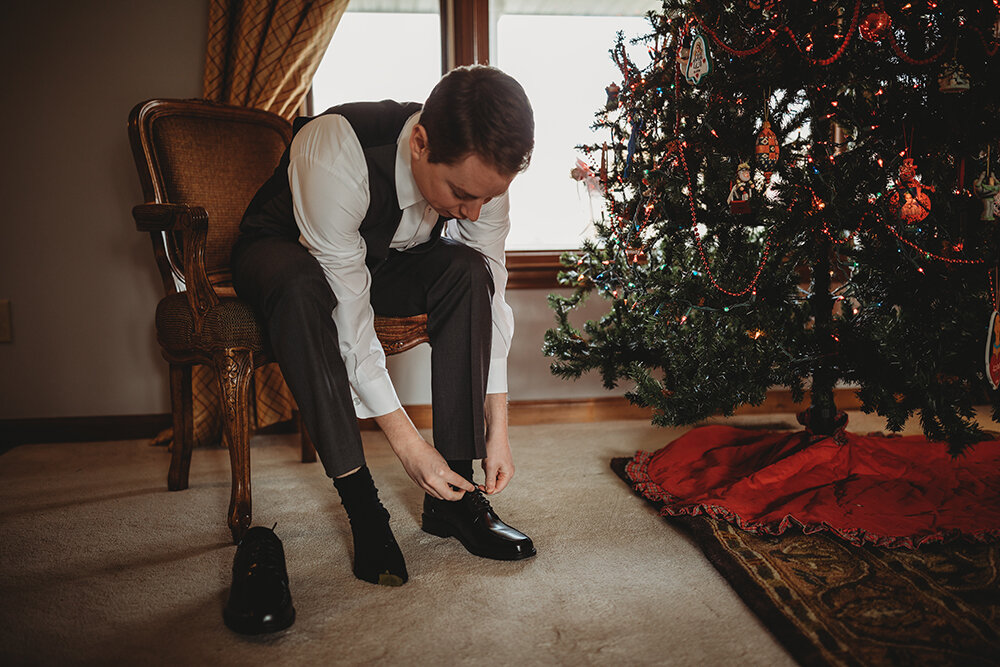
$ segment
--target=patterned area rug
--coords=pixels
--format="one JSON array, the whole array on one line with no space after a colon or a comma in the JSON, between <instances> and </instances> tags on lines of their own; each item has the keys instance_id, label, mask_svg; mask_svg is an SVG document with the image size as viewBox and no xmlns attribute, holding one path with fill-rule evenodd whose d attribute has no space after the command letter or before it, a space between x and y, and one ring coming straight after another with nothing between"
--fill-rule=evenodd
<instances>
[{"instance_id":1,"label":"patterned area rug","mask_svg":"<svg viewBox=\"0 0 1000 667\"><path fill-rule=\"evenodd\" d=\"M670 524L683 526L718 570L781 643L802 665L1000 665L1000 545L957 542L924 546L917 550L852 545L828 533L803 534L792 529L779 536L752 535L727 523L704 516L665 517ZM610 467L635 491L624 469L630 458L615 458ZM643 498L659 511L661 505Z\"/></svg>"}]
</instances>

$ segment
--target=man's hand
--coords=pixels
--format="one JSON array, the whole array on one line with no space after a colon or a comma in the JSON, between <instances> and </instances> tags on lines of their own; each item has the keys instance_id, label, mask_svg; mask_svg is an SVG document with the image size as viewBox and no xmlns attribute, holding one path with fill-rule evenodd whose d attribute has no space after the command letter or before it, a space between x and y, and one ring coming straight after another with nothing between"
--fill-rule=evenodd
<instances>
[{"instance_id":1,"label":"man's hand","mask_svg":"<svg viewBox=\"0 0 1000 667\"><path fill-rule=\"evenodd\" d=\"M487 425L486 442L486 458L481 462L486 478L484 488L487 494L498 493L504 489L514 475L514 465L508 437L507 402L507 394L487 394L485 407Z\"/></svg>"},{"instance_id":2,"label":"man's hand","mask_svg":"<svg viewBox=\"0 0 1000 667\"><path fill-rule=\"evenodd\" d=\"M507 439L494 438L486 440L487 457L482 461L482 466L485 473L485 490L487 494L498 493L504 489L514 475L514 465L511 450Z\"/></svg>"},{"instance_id":3,"label":"man's hand","mask_svg":"<svg viewBox=\"0 0 1000 667\"><path fill-rule=\"evenodd\" d=\"M423 447L417 446L408 447L396 451L408 475L426 492L432 496L441 500L454 501L460 500L466 491L473 491L477 487L457 473L451 470L446 460L427 442L423 440ZM451 488L455 486L458 490Z\"/></svg>"},{"instance_id":4,"label":"man's hand","mask_svg":"<svg viewBox=\"0 0 1000 667\"><path fill-rule=\"evenodd\" d=\"M403 409L399 408L394 412L375 418L377 423L388 439L391 447L402 463L405 470L412 480L427 493L438 499L452 501L460 500L466 491L473 491L476 487L470 482L450 469L445 459L418 432Z\"/></svg>"}]
</instances>

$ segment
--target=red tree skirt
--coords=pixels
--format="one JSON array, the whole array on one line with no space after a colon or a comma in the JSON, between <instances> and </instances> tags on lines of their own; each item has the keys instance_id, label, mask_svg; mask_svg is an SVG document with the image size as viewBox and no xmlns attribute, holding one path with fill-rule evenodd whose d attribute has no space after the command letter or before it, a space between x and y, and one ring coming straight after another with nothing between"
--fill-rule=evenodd
<instances>
[{"instance_id":1,"label":"red tree skirt","mask_svg":"<svg viewBox=\"0 0 1000 667\"><path fill-rule=\"evenodd\" d=\"M626 472L643 496L663 504L662 515L707 514L757 534L780 534L793 525L807 533L828 530L856 545L870 543L882 546L913 546L959 538L982 542L1000 539L1000 441L985 441L972 446L958 458L950 457L945 443L931 442L920 436L899 437L865 436L839 431L833 436L814 435L809 430L787 433L765 432L715 425L694 428L655 453L639 451L627 466Z\"/></svg>"}]
</instances>

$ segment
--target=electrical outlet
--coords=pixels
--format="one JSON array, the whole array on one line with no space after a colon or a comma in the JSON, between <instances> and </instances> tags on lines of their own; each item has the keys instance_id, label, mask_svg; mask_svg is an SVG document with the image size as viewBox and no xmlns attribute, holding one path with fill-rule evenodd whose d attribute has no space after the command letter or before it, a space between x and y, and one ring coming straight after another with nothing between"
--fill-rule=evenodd
<instances>
[{"instance_id":1,"label":"electrical outlet","mask_svg":"<svg viewBox=\"0 0 1000 667\"><path fill-rule=\"evenodd\" d=\"M12 342L12 331L11 304L9 299L0 299L0 343L8 343Z\"/></svg>"}]
</instances>

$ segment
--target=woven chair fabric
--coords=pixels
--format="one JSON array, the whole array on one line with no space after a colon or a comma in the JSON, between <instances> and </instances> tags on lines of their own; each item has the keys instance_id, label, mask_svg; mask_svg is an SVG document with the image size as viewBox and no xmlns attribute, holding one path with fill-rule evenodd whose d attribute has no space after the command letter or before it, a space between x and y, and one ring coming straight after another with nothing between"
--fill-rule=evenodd
<instances>
[{"instance_id":1,"label":"woven chair fabric","mask_svg":"<svg viewBox=\"0 0 1000 667\"><path fill-rule=\"evenodd\" d=\"M224 348L246 348L257 354L264 352L267 344L263 330L251 308L244 302L235 298L224 298L204 316L200 332L195 330L194 320L185 292L168 295L160 301L156 309L155 322L158 340L161 346L174 353L197 352L209 354Z\"/></svg>"},{"instance_id":2,"label":"woven chair fabric","mask_svg":"<svg viewBox=\"0 0 1000 667\"><path fill-rule=\"evenodd\" d=\"M258 124L235 122L230 118L213 118L179 115L160 119L153 127L153 137L162 178L167 190L165 194L170 203L204 203L209 217L209 226L206 244L206 268L210 273L223 272L229 267L231 249L238 235L240 221L247 206L260 186L270 177L286 146L284 137L275 129ZM180 257L182 248L175 248L174 253Z\"/></svg>"}]
</instances>

